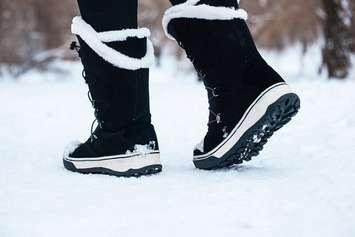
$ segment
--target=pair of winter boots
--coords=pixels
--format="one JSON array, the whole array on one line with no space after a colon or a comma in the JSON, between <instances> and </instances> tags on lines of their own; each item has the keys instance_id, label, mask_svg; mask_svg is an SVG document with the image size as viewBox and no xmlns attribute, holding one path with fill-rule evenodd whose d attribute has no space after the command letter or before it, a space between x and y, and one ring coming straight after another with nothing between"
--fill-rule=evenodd
<instances>
[{"instance_id":1,"label":"pair of winter boots","mask_svg":"<svg viewBox=\"0 0 355 237\"><path fill-rule=\"evenodd\" d=\"M175 40L185 51L195 68L207 91L209 106L209 116L208 129L204 138L196 147L193 153L193 163L197 168L209 170L232 166L250 160L253 156L257 156L273 133L287 123L298 112L300 105L299 98L278 74L263 59L257 50L246 23L247 13L239 7L236 1L224 2L190 0L184 3L176 5L167 10L163 19L163 27L168 37ZM64 166L69 170L82 173L100 173L126 177L146 175L160 172L162 168L157 137L151 119L149 104L149 68L154 61L153 45L149 39L150 33L147 28L102 32L97 32L79 16L73 19L72 32L78 36L80 46L73 44L72 48L78 49L84 68L83 75L89 88L89 98L95 111L97 127L92 126L90 139L83 143L73 143L66 151L63 158ZM116 42L115 47L110 47L111 42Z\"/></svg>"}]
</instances>

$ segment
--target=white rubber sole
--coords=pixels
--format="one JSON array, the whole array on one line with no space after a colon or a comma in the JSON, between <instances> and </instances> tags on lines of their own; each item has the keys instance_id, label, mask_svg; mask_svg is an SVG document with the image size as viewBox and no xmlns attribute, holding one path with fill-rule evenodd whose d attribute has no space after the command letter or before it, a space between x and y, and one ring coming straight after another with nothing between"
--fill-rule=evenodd
<instances>
[{"instance_id":1,"label":"white rubber sole","mask_svg":"<svg viewBox=\"0 0 355 237\"><path fill-rule=\"evenodd\" d=\"M222 141L219 145L209 152L205 154L192 157L194 161L199 161L207 159L212 156L217 159L220 158L233 148L234 145L236 144L246 131L259 121L266 112L268 107L277 101L278 99L287 94L294 93L286 83L278 83L268 88L261 93L258 97L249 107L246 111L241 119L231 132L227 138Z\"/></svg>"},{"instance_id":2,"label":"white rubber sole","mask_svg":"<svg viewBox=\"0 0 355 237\"><path fill-rule=\"evenodd\" d=\"M66 156L63 158L64 166L68 169L75 172L86 173L98 173L109 174L119 176L138 176L146 174L156 173L161 171L160 153L157 151L144 154L140 153L136 153L121 155L103 157L87 158L74 158Z\"/></svg>"}]
</instances>

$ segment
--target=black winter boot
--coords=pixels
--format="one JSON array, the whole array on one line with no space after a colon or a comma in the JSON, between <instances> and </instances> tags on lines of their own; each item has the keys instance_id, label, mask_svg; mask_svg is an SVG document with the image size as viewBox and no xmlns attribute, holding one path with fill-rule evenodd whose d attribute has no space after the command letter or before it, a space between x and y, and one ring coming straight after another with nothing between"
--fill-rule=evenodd
<instances>
[{"instance_id":1,"label":"black winter boot","mask_svg":"<svg viewBox=\"0 0 355 237\"><path fill-rule=\"evenodd\" d=\"M176 5L167 10L163 19L163 25L168 37L174 38L185 51L192 62L207 90L210 108L208 131L202 142L195 148L193 162L197 168L206 169L215 169L242 163L259 154L267 140L273 133L289 121L298 112L300 105L300 101L297 95L291 91L289 87L284 81L263 59L256 48L245 21L247 14L244 10L240 9L236 0L208 0L204 1L190 0L185 3Z\"/></svg>"},{"instance_id":2,"label":"black winter boot","mask_svg":"<svg viewBox=\"0 0 355 237\"><path fill-rule=\"evenodd\" d=\"M83 76L89 88L88 96L95 110L95 120L91 129L91 137L84 143L73 143L67 150L64 155L63 161L66 168L72 171L84 173L100 173L126 177L150 174L160 172L162 168L160 161L158 142L151 120L149 105L149 95L148 82L149 72L148 68L154 60L153 48L151 42L145 38L150 36L149 30L144 28L102 32L98 33L80 17L74 17L71 31L78 36L80 46L73 42L72 47L78 50L84 67ZM95 121L98 125L94 130Z\"/></svg>"}]
</instances>

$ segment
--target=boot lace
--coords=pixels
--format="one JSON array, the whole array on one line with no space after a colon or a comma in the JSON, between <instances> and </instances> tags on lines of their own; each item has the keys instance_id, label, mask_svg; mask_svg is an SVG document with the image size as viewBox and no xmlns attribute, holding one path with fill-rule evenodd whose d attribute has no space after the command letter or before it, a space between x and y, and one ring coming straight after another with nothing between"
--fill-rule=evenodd
<instances>
[{"instance_id":1,"label":"boot lace","mask_svg":"<svg viewBox=\"0 0 355 237\"><path fill-rule=\"evenodd\" d=\"M210 119L208 123L209 129L213 131L213 130L222 128L223 136L225 139L228 135L228 127L224 121L222 112L216 112L218 109L218 103L222 103L221 102L217 100L223 100L225 96L221 93L217 92L221 90L221 87L213 87L205 86L206 90L210 92L211 96L209 96L209 105L210 103L209 110L210 114L213 115L214 119Z\"/></svg>"},{"instance_id":2,"label":"boot lace","mask_svg":"<svg viewBox=\"0 0 355 237\"><path fill-rule=\"evenodd\" d=\"M91 142L95 141L98 138L94 131L95 125L97 123L99 128L103 128L104 121L99 117L100 111L99 106L97 106L97 100L92 99L92 97L90 91L88 91L87 94L88 98L94 109L94 114L95 118L92 123L91 126L90 132L91 132L90 138Z\"/></svg>"},{"instance_id":3,"label":"boot lace","mask_svg":"<svg viewBox=\"0 0 355 237\"><path fill-rule=\"evenodd\" d=\"M209 110L210 114L214 117L214 119L210 119L208 123L209 130L212 132L221 128L222 126L223 138L225 138L229 135L228 132L228 126L224 123L223 116L222 112L216 112L218 109L218 103L222 103L220 101L224 99L226 93L222 93L223 87L221 86L211 86L205 85L206 90L210 92L209 101L210 107L209 105ZM195 59L189 49L184 47L183 43L180 41L178 41L179 46L185 49L186 55L195 66L196 72L197 70L198 78L202 81L206 81L206 73L204 73L202 65L197 65L198 62Z\"/></svg>"},{"instance_id":4,"label":"boot lace","mask_svg":"<svg viewBox=\"0 0 355 237\"><path fill-rule=\"evenodd\" d=\"M91 126L90 133L91 133L90 137L90 141L93 142L98 138L94 130L96 122L97 123L99 128L102 128L104 123L103 119L99 117L100 113L100 105L99 107L100 101L98 100L94 100L91 95L90 91L88 91L87 94L87 96L94 110L94 114L95 118L92 123ZM79 57L81 57L80 50L80 45L75 41L73 41L70 46L70 49L76 51ZM82 72L82 76L86 82L87 83L89 83L86 74L85 69L83 69Z\"/></svg>"}]
</instances>

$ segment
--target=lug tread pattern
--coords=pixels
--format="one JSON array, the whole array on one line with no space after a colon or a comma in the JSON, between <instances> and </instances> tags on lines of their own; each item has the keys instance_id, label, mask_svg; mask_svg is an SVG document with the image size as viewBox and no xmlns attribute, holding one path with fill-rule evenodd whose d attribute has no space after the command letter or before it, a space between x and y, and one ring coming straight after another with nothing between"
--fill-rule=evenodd
<instances>
[{"instance_id":1,"label":"lug tread pattern","mask_svg":"<svg viewBox=\"0 0 355 237\"><path fill-rule=\"evenodd\" d=\"M245 161L250 161L253 157L258 156L263 149L264 146L272 135L290 121L292 117L296 115L300 108L300 100L298 96L292 92L279 98L276 102L269 106L265 114L255 125L248 129L233 147L233 148L220 158L217 158L212 155L206 159L198 161L199 160L193 161L196 168L208 170L214 170L241 164Z\"/></svg>"},{"instance_id":2,"label":"lug tread pattern","mask_svg":"<svg viewBox=\"0 0 355 237\"><path fill-rule=\"evenodd\" d=\"M65 168L71 171L80 173L85 174L101 174L114 176L119 177L138 177L156 174L161 172L162 170L162 165L152 165L143 167L139 169L129 169L128 171L124 172L119 172L109 169L100 167L96 167L84 169L78 169L69 161L63 159L63 163Z\"/></svg>"}]
</instances>

